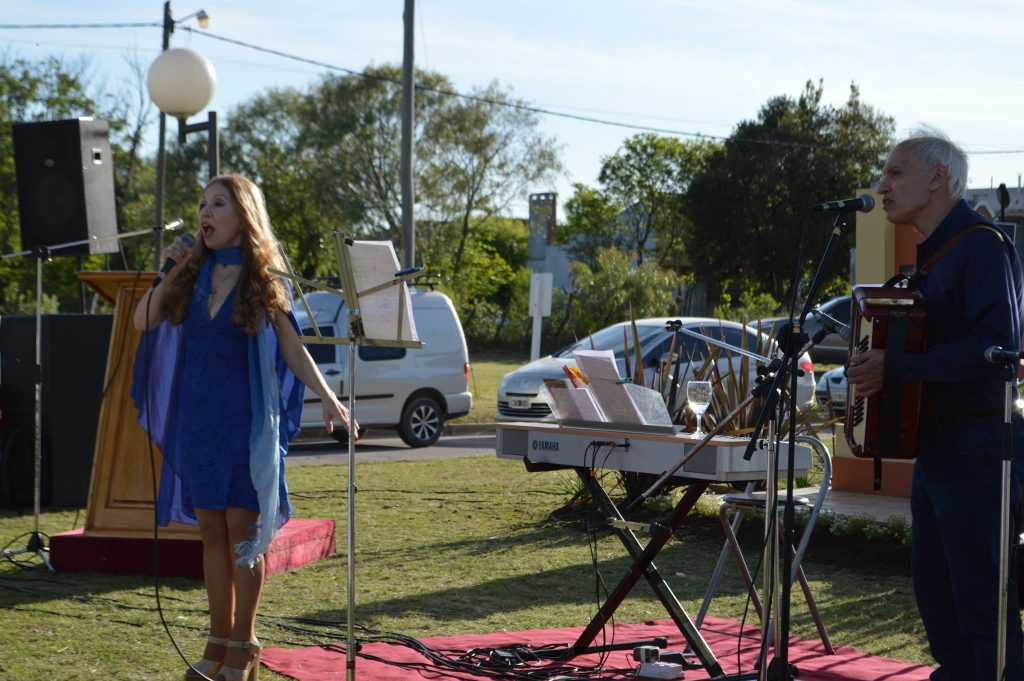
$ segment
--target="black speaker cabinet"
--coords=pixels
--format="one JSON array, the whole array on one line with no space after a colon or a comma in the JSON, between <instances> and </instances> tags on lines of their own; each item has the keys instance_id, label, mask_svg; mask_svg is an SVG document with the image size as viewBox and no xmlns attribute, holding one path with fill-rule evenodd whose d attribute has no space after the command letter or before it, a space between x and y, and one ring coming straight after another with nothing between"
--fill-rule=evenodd
<instances>
[{"instance_id":1,"label":"black speaker cabinet","mask_svg":"<svg viewBox=\"0 0 1024 681\"><path fill-rule=\"evenodd\" d=\"M109 127L107 121L90 118L13 124L13 136L22 248L29 251L39 245L52 246L117 235L112 161L109 143ZM118 246L115 238L52 251L54 255L79 255L117 252Z\"/></svg>"},{"instance_id":2,"label":"black speaker cabinet","mask_svg":"<svg viewBox=\"0 0 1024 681\"><path fill-rule=\"evenodd\" d=\"M41 352L42 380L42 453L41 504L48 506L84 506L87 499L113 315L56 314L42 316ZM0 507L24 508L33 506L34 465L35 317L31 315L0 316ZM117 371L131 371L132 366L120 366Z\"/></svg>"}]
</instances>

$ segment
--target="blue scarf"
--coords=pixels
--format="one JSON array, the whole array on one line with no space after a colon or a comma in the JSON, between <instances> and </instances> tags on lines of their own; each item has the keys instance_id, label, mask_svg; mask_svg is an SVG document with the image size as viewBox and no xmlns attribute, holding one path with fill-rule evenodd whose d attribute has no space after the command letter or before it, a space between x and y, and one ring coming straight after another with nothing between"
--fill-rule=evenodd
<instances>
[{"instance_id":1,"label":"blue scarf","mask_svg":"<svg viewBox=\"0 0 1024 681\"><path fill-rule=\"evenodd\" d=\"M206 308L206 300L210 296L212 277L212 264L233 265L242 264L241 246L232 246L221 249L210 249L211 256L206 259L202 265L193 289L193 294L200 298Z\"/></svg>"}]
</instances>

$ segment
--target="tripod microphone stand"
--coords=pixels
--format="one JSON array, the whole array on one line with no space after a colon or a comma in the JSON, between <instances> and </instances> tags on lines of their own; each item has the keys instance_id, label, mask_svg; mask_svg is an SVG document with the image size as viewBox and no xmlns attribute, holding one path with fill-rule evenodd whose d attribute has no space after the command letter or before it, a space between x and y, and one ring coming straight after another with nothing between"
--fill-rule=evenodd
<instances>
[{"instance_id":1,"label":"tripod microphone stand","mask_svg":"<svg viewBox=\"0 0 1024 681\"><path fill-rule=\"evenodd\" d=\"M54 571L47 554L49 550L39 529L41 509L42 439L42 380L43 372L41 355L42 341L41 323L42 319L42 272L43 261L50 259L52 252L79 246L117 240L133 236L153 233L156 228L118 234L106 237L92 238L48 246L38 245L32 249L0 256L0 261L21 257L31 256L35 258L36 266L35 295L35 344L34 387L33 410L34 415L33 462L33 529L24 548L15 550L7 549L3 551L3 557L11 559L24 554L36 555L50 571ZM182 225L182 220L179 219L163 226L163 230L173 230Z\"/></svg>"},{"instance_id":2,"label":"tripod microphone stand","mask_svg":"<svg viewBox=\"0 0 1024 681\"><path fill-rule=\"evenodd\" d=\"M767 571L777 571L777 562L781 554L784 565L780 575L771 584L766 579L766 587L776 592L776 599L765 598L766 603L762 658L767 656L767 633L770 626L770 609L775 599L778 625L774 628L775 656L768 665L762 662L759 679L766 681L789 681L796 677L797 671L789 662L790 605L792 586L792 566L795 531L795 517L793 500L796 426L796 400L799 352L810 345L808 336L803 330L803 323L809 313L824 274L825 267L837 245L844 228L849 224L849 211L841 210L836 217L831 235L819 262L799 315L795 315L799 278L799 268L802 255L797 259L797 270L794 280L789 324L780 335L779 341L784 353L782 364L775 376L753 430L754 434L762 432L768 421L781 422L780 413L782 406L779 402L784 382L789 379L789 398L787 406L789 420L786 491L783 507L783 547L777 547L777 532L772 531L771 545L766 547L766 553L772 562ZM776 487L770 485L766 502L766 531L773 517L772 509L778 509L779 500ZM748 461L752 458L756 442L752 439L743 457ZM769 479L777 479L779 460L779 455L774 460L774 469L769 471Z\"/></svg>"}]
</instances>

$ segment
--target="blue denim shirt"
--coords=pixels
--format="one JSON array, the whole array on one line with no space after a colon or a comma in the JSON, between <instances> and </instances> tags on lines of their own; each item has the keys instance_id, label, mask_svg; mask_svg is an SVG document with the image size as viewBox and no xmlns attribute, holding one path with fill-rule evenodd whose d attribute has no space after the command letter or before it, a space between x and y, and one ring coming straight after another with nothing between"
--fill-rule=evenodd
<instances>
[{"instance_id":1,"label":"blue denim shirt","mask_svg":"<svg viewBox=\"0 0 1024 681\"><path fill-rule=\"evenodd\" d=\"M917 286L924 297L927 309L927 345L924 353L905 353L901 366L901 381L924 381L925 405L934 404L934 416L971 415L1002 408L1004 402L1005 376L1000 367L984 360L984 350L996 346L1019 351L1021 342L1021 313L1024 306L1024 277L1019 259L1008 236L1004 242L988 230L976 230L963 236L938 262ZM917 249L917 263L920 268L950 239L963 230L978 224L994 226L992 222L970 209L962 199Z\"/></svg>"}]
</instances>

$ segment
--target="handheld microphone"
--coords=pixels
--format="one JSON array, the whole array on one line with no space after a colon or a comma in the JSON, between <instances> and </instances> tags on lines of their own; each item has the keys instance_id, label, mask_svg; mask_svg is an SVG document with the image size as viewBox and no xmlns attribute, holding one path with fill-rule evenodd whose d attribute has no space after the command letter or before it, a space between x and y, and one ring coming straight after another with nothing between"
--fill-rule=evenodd
<instances>
[{"instance_id":1,"label":"handheld microphone","mask_svg":"<svg viewBox=\"0 0 1024 681\"><path fill-rule=\"evenodd\" d=\"M811 312L824 329L841 337L845 342L849 343L851 332L850 326L842 323L823 312L814 308Z\"/></svg>"},{"instance_id":2,"label":"handheld microphone","mask_svg":"<svg viewBox=\"0 0 1024 681\"><path fill-rule=\"evenodd\" d=\"M167 257L160 271L157 275L151 287L156 288L165 277L170 270L174 267L177 262L172 259ZM190 248L194 245L195 239L192 234L184 233L179 238Z\"/></svg>"},{"instance_id":3,"label":"handheld microphone","mask_svg":"<svg viewBox=\"0 0 1024 681\"><path fill-rule=\"evenodd\" d=\"M866 213L871 211L875 205L875 201L873 197L865 193L856 198L827 202L816 205L812 207L812 211L817 212L849 212L858 211Z\"/></svg>"},{"instance_id":4,"label":"handheld microphone","mask_svg":"<svg viewBox=\"0 0 1024 681\"><path fill-rule=\"evenodd\" d=\"M1004 349L999 346L994 346L985 350L984 355L985 360L994 364L1005 364L1018 361L1024 358L1024 352L1013 351Z\"/></svg>"}]
</instances>

